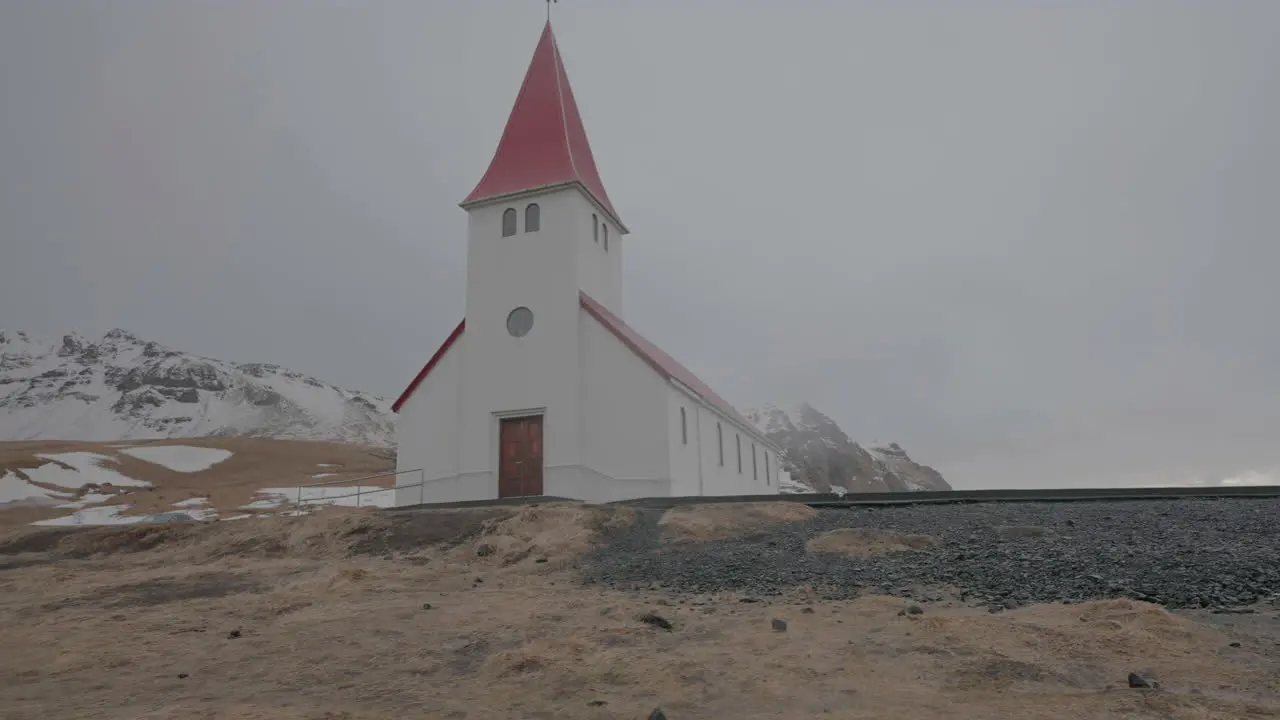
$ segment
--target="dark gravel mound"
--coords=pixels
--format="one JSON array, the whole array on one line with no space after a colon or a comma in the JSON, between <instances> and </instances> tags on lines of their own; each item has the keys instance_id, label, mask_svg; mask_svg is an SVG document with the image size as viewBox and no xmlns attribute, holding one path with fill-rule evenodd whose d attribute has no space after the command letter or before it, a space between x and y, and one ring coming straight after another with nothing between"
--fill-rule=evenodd
<instances>
[{"instance_id":1,"label":"dark gravel mound","mask_svg":"<svg viewBox=\"0 0 1280 720\"><path fill-rule=\"evenodd\" d=\"M1239 498L1057 503L993 503L822 510L815 520L782 525L748 538L690 544L659 544L658 510L644 511L640 522L609 535L606 545L583 559L584 582L626 589L659 586L677 592L700 593L727 591L755 595L775 595L805 583L832 600L873 592L931 599L913 586L950 585L964 590L963 598L1006 608L1028 603L1128 597L1173 607L1234 608L1277 597L1280 592L1280 500ZM806 553L805 542L823 532L841 527L863 527L939 537L943 544L933 549L862 558Z\"/></svg>"}]
</instances>

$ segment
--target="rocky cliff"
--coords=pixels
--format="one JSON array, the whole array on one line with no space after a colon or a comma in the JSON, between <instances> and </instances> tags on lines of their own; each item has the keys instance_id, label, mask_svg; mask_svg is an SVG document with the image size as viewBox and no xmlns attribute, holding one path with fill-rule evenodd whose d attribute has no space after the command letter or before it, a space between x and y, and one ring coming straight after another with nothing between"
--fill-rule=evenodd
<instances>
[{"instance_id":1,"label":"rocky cliff","mask_svg":"<svg viewBox=\"0 0 1280 720\"><path fill-rule=\"evenodd\" d=\"M103 440L205 436L240 436L339 441L386 448L394 443L394 419L387 400L365 393L342 389L275 365L256 363L234 363L187 354L116 329L94 342L73 333L47 343L22 332L0 331L0 440Z\"/></svg>"},{"instance_id":2,"label":"rocky cliff","mask_svg":"<svg viewBox=\"0 0 1280 720\"><path fill-rule=\"evenodd\" d=\"M842 487L851 492L902 492L952 489L941 475L933 468L915 463L897 443L861 445L851 440L834 421L806 403L787 412L771 404L744 414L771 440L782 449L783 469L791 474L791 479L820 492L830 491L834 487Z\"/></svg>"}]
</instances>

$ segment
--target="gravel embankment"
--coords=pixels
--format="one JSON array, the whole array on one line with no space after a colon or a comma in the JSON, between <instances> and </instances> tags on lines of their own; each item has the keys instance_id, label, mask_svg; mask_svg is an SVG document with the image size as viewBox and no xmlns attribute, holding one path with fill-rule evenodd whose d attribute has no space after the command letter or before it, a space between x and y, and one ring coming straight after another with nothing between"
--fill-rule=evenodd
<instances>
[{"instance_id":1,"label":"gravel embankment","mask_svg":"<svg viewBox=\"0 0 1280 720\"><path fill-rule=\"evenodd\" d=\"M970 504L821 510L815 519L775 527L761 534L732 540L685 544L660 542L659 511L644 511L641 522L610 535L605 546L584 558L584 582L622 588L655 587L688 593L731 592L767 597L807 583L832 600L876 592L931 600L929 586L951 586L963 590L965 600L990 603L995 608L1031 603L1129 597L1172 607L1236 608L1262 601L1276 601L1280 592L1280 499L1183 499L1109 502ZM943 544L930 550L901 552L862 559L806 551L805 542L823 532L841 527L862 527L939 537Z\"/></svg>"}]
</instances>

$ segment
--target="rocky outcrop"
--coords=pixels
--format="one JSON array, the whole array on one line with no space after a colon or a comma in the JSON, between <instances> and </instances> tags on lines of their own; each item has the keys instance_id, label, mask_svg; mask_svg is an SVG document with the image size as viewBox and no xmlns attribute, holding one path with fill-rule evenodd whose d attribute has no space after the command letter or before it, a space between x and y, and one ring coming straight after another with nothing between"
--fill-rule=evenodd
<instances>
[{"instance_id":1,"label":"rocky outcrop","mask_svg":"<svg viewBox=\"0 0 1280 720\"><path fill-rule=\"evenodd\" d=\"M950 486L936 470L913 461L897 443L865 447L851 440L833 420L806 403L788 412L771 405L749 411L745 414L767 437L780 447L783 469L791 474L791 479L821 492L829 492L835 486L851 492L905 492L929 490L951 490Z\"/></svg>"},{"instance_id":2,"label":"rocky outcrop","mask_svg":"<svg viewBox=\"0 0 1280 720\"><path fill-rule=\"evenodd\" d=\"M91 440L228 435L343 441L378 447L393 446L394 420L387 399L334 387L316 379L269 364L239 364L191 355L143 340L122 329L114 329L94 343L72 332L49 344L24 333L0 331L0 440L68 439Z\"/></svg>"}]
</instances>

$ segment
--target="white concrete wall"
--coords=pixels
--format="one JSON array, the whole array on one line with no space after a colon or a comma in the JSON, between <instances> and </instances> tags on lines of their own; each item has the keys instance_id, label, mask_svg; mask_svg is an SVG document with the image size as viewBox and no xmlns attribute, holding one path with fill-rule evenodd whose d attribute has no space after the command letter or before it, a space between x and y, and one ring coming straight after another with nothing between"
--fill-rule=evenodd
<instances>
[{"instance_id":1,"label":"white concrete wall","mask_svg":"<svg viewBox=\"0 0 1280 720\"><path fill-rule=\"evenodd\" d=\"M668 399L668 416L670 421L672 493L679 496L757 494L777 493L776 479L771 480L765 473L765 454L769 456L769 472L777 477L776 455L751 432L673 384ZM679 412L681 407L685 408L688 425L688 445L682 443ZM723 432L724 462L722 467L717 440L717 423ZM739 473L737 458L737 442L740 437L742 452L742 465ZM757 456L754 476L751 455L753 443Z\"/></svg>"},{"instance_id":2,"label":"white concrete wall","mask_svg":"<svg viewBox=\"0 0 1280 720\"><path fill-rule=\"evenodd\" d=\"M622 305L622 269L623 241L621 233L593 203L580 193L574 192L572 196L572 212L583 221L574 228L579 287L595 300L620 318L624 317ZM593 214L600 228L598 240L592 224ZM606 249L604 239L604 230L607 226L608 243Z\"/></svg>"},{"instance_id":3,"label":"white concrete wall","mask_svg":"<svg viewBox=\"0 0 1280 720\"><path fill-rule=\"evenodd\" d=\"M581 418L579 425L582 464L591 470L611 478L617 483L651 491L656 483L662 486L662 495L668 495L670 478L667 403L669 386L666 380L584 309L579 313L579 351ZM623 497L645 497L638 490L618 490Z\"/></svg>"},{"instance_id":4,"label":"white concrete wall","mask_svg":"<svg viewBox=\"0 0 1280 720\"><path fill-rule=\"evenodd\" d=\"M700 460L699 413L702 404L668 382L667 393L667 422L669 441L671 476L672 480L671 495L679 497L702 495L702 485ZM682 409L685 426L682 433Z\"/></svg>"},{"instance_id":5,"label":"white concrete wall","mask_svg":"<svg viewBox=\"0 0 1280 720\"><path fill-rule=\"evenodd\" d=\"M461 427L461 473L484 475L490 496L497 497L496 465L499 426L494 414L528 410L543 413L544 466L551 467L581 464L578 445L578 324L577 239L584 224L589 228L589 212L584 219L580 192L571 188L469 210L469 222L465 365ZM507 315L516 307L528 307L535 317L532 329L525 337L511 337L506 328ZM519 219L517 235L502 238L502 212L508 207L515 207ZM541 223L538 232L526 232L524 212L529 201L540 204Z\"/></svg>"},{"instance_id":6,"label":"white concrete wall","mask_svg":"<svg viewBox=\"0 0 1280 720\"><path fill-rule=\"evenodd\" d=\"M422 475L415 473L396 476L397 486L420 482L423 477L427 480L441 480L456 477L459 471L460 452L459 421L461 413L462 361L467 335L465 330L444 355L401 408L397 417L397 471L423 469ZM397 489L396 505L419 503L423 491L419 488ZM428 502L448 502L431 498ZM428 486L428 493L432 492L432 486Z\"/></svg>"},{"instance_id":7,"label":"white concrete wall","mask_svg":"<svg viewBox=\"0 0 1280 720\"><path fill-rule=\"evenodd\" d=\"M600 503L647 497L662 497L670 495L670 482L664 479L624 478L612 478L584 466L575 466L568 468L556 468L554 475L545 483L546 494L559 497L575 498L591 503Z\"/></svg>"}]
</instances>

